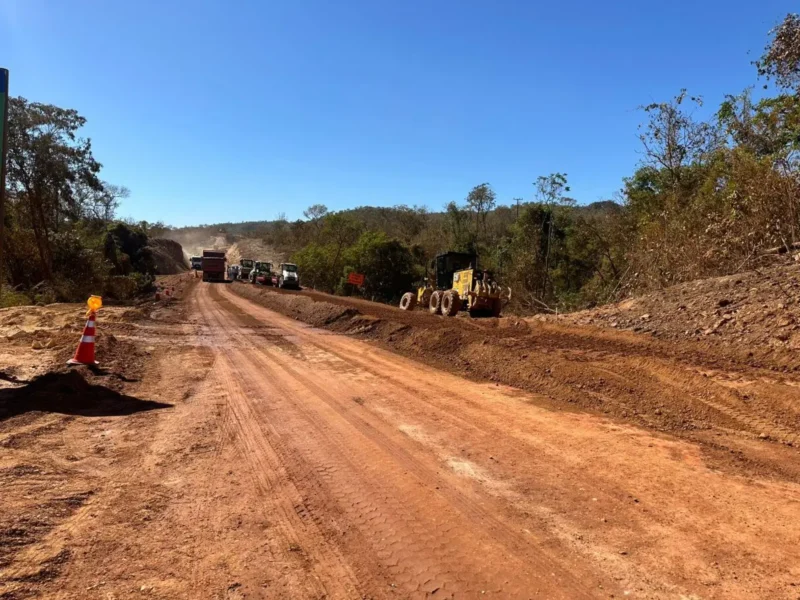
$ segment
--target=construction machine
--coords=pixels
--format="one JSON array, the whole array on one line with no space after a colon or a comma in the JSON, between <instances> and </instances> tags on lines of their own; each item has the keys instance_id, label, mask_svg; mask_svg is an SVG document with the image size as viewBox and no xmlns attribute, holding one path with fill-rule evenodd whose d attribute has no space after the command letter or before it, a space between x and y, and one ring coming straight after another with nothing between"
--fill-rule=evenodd
<instances>
[{"instance_id":1,"label":"construction machine","mask_svg":"<svg viewBox=\"0 0 800 600\"><path fill-rule=\"evenodd\" d=\"M272 285L272 263L264 261L256 261L250 275L250 282L254 284Z\"/></svg>"},{"instance_id":2,"label":"construction machine","mask_svg":"<svg viewBox=\"0 0 800 600\"><path fill-rule=\"evenodd\" d=\"M479 269L477 265L477 256L473 253L446 252L437 256L431 263L428 275L417 291L404 294L400 302L400 308L404 310L413 310L418 304L433 314L441 314L447 316L455 316L461 310L468 311L471 316L477 316L483 314L499 317L504 303L510 298L511 292L509 288L504 289L499 286L489 271Z\"/></svg>"},{"instance_id":3,"label":"construction machine","mask_svg":"<svg viewBox=\"0 0 800 600\"><path fill-rule=\"evenodd\" d=\"M239 278L243 280L249 280L251 272L254 266L254 259L242 258L239 262L240 269L239 270Z\"/></svg>"}]
</instances>

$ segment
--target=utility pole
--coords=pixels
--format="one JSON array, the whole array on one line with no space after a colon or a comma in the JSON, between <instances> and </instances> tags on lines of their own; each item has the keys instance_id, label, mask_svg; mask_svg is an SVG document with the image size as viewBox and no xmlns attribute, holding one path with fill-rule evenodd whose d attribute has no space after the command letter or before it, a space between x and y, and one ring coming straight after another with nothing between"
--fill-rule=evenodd
<instances>
[{"instance_id":1,"label":"utility pole","mask_svg":"<svg viewBox=\"0 0 800 600\"><path fill-rule=\"evenodd\" d=\"M2 291L4 264L4 254L5 234L4 230L5 212L6 178L7 146L8 135L9 83L9 71L0 67L0 296Z\"/></svg>"}]
</instances>

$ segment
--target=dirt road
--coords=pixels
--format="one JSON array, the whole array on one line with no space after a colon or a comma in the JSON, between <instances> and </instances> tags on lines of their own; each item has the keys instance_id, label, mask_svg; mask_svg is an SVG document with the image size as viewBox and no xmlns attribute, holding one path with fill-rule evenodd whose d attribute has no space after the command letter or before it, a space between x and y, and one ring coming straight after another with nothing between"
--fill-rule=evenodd
<instances>
[{"instance_id":1,"label":"dirt road","mask_svg":"<svg viewBox=\"0 0 800 600\"><path fill-rule=\"evenodd\" d=\"M72 497L70 508L38 520L49 523L34 539L0 556L0 597L187 598L749 598L800 599L800 485L789 479L744 476L712 467L698 444L586 412L548 409L549 399L495 382L476 383L354 338L311 327L242 298L229 286L200 284L190 288L182 316L116 335L150 345L156 359L129 393L173 406L124 417L80 415L25 444L17 432L0 427L0 446L20 454L0 460L0 475L31 493L30 482L59 491L35 510ZM25 479L20 464L36 470ZM85 449L86 439L103 450Z\"/></svg>"}]
</instances>

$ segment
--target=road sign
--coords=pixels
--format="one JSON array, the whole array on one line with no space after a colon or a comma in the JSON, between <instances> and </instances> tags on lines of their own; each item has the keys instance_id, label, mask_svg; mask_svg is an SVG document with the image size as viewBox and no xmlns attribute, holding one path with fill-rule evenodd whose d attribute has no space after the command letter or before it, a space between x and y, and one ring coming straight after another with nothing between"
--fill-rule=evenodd
<instances>
[{"instance_id":1,"label":"road sign","mask_svg":"<svg viewBox=\"0 0 800 600\"><path fill-rule=\"evenodd\" d=\"M365 278L364 274L352 273L348 274L347 282L359 287L363 285Z\"/></svg>"},{"instance_id":2,"label":"road sign","mask_svg":"<svg viewBox=\"0 0 800 600\"><path fill-rule=\"evenodd\" d=\"M3 255L2 250L4 242L4 233L3 226L5 218L6 161L7 153L8 121L8 108L9 102L8 93L9 71L0 67L0 291L1 291L3 280L2 268L3 262Z\"/></svg>"}]
</instances>

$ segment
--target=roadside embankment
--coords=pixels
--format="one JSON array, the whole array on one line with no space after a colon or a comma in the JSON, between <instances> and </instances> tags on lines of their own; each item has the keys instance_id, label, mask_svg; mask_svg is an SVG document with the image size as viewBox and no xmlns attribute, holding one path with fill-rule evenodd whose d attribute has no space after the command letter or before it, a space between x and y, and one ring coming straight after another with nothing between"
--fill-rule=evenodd
<instances>
[{"instance_id":1,"label":"roadside embankment","mask_svg":"<svg viewBox=\"0 0 800 600\"><path fill-rule=\"evenodd\" d=\"M358 336L421 362L478 380L513 386L536 394L538 403L555 410L585 410L700 442L720 463L800 481L796 447L800 444L800 395L795 374L776 375L767 365L752 366L748 348L729 349L724 354L703 341L673 342L627 332L525 321L511 317L498 319L441 318L421 311L406 312L379 304L358 303L317 293L289 292L237 283L230 290L267 308L306 323L343 334Z\"/></svg>"}]
</instances>

